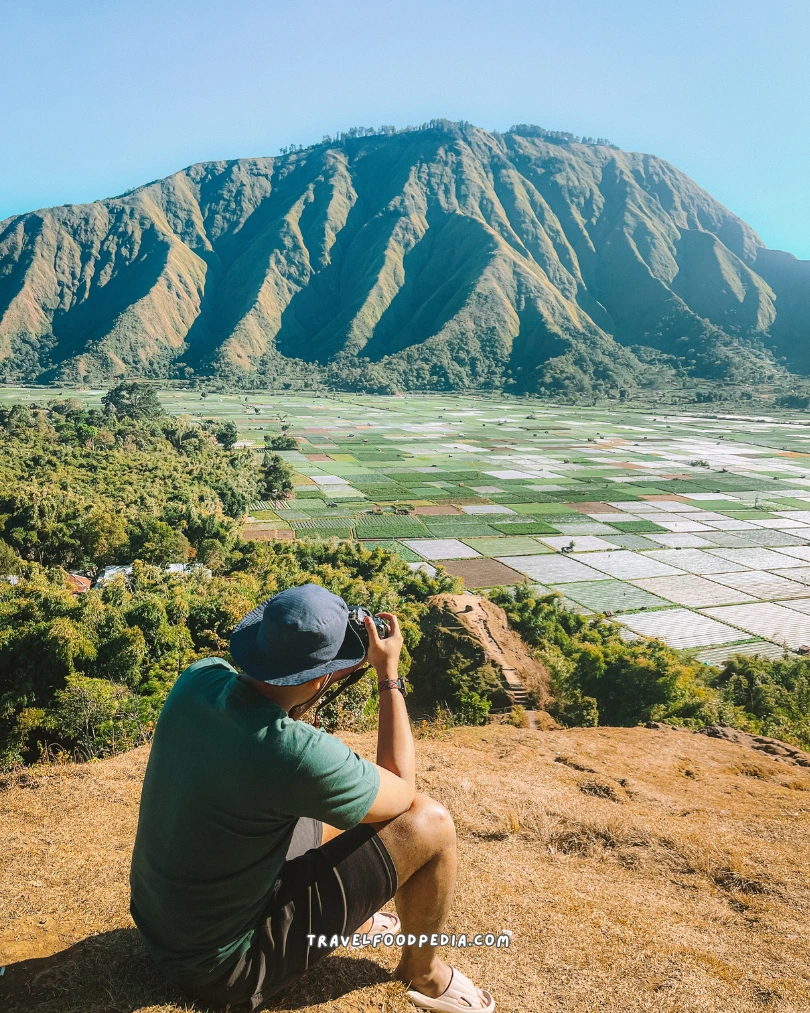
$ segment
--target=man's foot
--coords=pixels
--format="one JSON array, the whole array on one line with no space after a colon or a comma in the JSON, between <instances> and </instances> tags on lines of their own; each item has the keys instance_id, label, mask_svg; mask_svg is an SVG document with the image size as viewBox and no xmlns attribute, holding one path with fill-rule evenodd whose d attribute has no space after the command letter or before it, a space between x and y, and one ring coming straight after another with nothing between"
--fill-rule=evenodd
<instances>
[{"instance_id":1,"label":"man's foot","mask_svg":"<svg viewBox=\"0 0 810 1013\"><path fill-rule=\"evenodd\" d=\"M426 996L433 997L438 997L446 990L451 981L454 968L435 957L428 972L415 973L401 962L394 971L394 977L402 981L410 988Z\"/></svg>"},{"instance_id":2,"label":"man's foot","mask_svg":"<svg viewBox=\"0 0 810 1013\"><path fill-rule=\"evenodd\" d=\"M490 993L475 986L472 981L460 972L446 964L442 966L450 972L449 982L443 991L437 994L423 991L424 984L417 988L410 987L407 993L409 1000L420 1008L439 1013L493 1013L496 1004Z\"/></svg>"}]
</instances>

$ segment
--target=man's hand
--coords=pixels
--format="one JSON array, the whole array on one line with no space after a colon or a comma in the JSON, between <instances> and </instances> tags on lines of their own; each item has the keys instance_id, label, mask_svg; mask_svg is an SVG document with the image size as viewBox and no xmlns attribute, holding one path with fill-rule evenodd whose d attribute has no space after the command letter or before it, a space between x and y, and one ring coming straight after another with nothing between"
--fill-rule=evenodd
<instances>
[{"instance_id":1,"label":"man's hand","mask_svg":"<svg viewBox=\"0 0 810 1013\"><path fill-rule=\"evenodd\" d=\"M367 660L375 669L380 679L397 678L399 658L403 644L403 638L396 616L390 613L383 612L378 615L387 621L391 632L386 639L380 639L375 625L370 616L365 619L365 625L369 641Z\"/></svg>"}]
</instances>

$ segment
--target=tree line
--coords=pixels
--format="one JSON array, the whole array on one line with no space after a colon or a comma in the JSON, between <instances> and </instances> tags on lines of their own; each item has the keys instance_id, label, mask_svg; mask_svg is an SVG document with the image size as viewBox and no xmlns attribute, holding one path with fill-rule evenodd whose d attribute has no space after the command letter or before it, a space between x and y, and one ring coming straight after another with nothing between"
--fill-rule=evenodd
<instances>
[{"instance_id":1,"label":"tree line","mask_svg":"<svg viewBox=\"0 0 810 1013\"><path fill-rule=\"evenodd\" d=\"M0 572L12 575L24 561L88 571L137 559L154 564L199 562L218 572L236 545L240 523L251 501L288 498L293 491L292 471L275 450L289 448L291 438L283 434L270 442L261 460L249 448L236 448L238 429L233 421L196 420L187 415L173 416L164 412L153 387L135 382L119 384L103 397L101 408L87 408L78 398L57 398L42 404L14 405L0 410Z\"/></svg>"}]
</instances>

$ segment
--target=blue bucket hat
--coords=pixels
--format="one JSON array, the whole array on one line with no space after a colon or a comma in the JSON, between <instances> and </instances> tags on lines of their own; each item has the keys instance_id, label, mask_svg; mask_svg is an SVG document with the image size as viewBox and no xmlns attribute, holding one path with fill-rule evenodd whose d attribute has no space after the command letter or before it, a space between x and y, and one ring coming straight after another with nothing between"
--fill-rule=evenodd
<instances>
[{"instance_id":1,"label":"blue bucket hat","mask_svg":"<svg viewBox=\"0 0 810 1013\"><path fill-rule=\"evenodd\" d=\"M348 607L342 598L315 584L304 584L284 591L264 602L247 615L232 632L230 639L230 654L237 665L248 675L257 680L281 686L292 686L301 684L337 670L359 664L365 658L366 650L359 636L348 624Z\"/></svg>"}]
</instances>

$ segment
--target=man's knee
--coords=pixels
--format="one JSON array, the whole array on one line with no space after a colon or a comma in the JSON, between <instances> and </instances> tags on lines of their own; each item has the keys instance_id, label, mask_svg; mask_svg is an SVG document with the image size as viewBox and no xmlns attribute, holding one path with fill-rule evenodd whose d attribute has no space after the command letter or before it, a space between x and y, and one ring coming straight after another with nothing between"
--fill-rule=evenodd
<instances>
[{"instance_id":1,"label":"man's knee","mask_svg":"<svg viewBox=\"0 0 810 1013\"><path fill-rule=\"evenodd\" d=\"M380 827L379 833L395 865L400 886L425 865L439 855L453 861L456 848L455 828L451 815L445 807L429 796L420 793L416 795L409 810Z\"/></svg>"},{"instance_id":2,"label":"man's knee","mask_svg":"<svg viewBox=\"0 0 810 1013\"><path fill-rule=\"evenodd\" d=\"M455 829L453 819L446 807L428 795L417 792L410 808L403 816L408 832L415 837L432 840L445 844L450 840L455 840Z\"/></svg>"}]
</instances>

